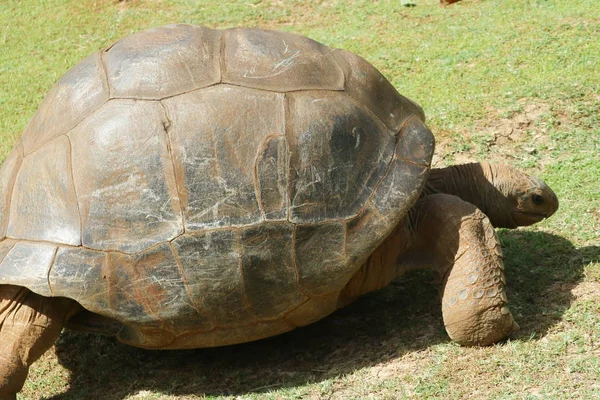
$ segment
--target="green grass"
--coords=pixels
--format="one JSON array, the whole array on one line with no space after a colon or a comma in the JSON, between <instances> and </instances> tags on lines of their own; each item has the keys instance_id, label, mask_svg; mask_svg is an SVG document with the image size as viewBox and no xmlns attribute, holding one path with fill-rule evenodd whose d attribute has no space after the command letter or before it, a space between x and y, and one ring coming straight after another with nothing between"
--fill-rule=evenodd
<instances>
[{"instance_id":1,"label":"green grass","mask_svg":"<svg viewBox=\"0 0 600 400\"><path fill-rule=\"evenodd\" d=\"M186 22L216 27L259 26L302 33L333 47L342 47L362 55L379 68L401 92L422 104L438 141L437 163L486 159L511 163L543 177L559 196L562 205L555 217L532 228L498 232L504 248L511 307L522 328L509 342L487 348L463 348L451 343L443 331L436 290L428 273L411 274L314 325L275 338L227 348L165 352L151 352L125 346L103 337L67 333L33 368L20 399L180 399L202 398L281 399L361 398L494 399L588 399L600 397L600 72L600 10L596 0L467 0L449 7L440 7L436 0L416 1L416 7L403 7L397 0L315 1L213 1L3 0L0 9L0 159L5 156L50 86L72 65L97 50L134 31L165 23Z\"/></svg>"}]
</instances>

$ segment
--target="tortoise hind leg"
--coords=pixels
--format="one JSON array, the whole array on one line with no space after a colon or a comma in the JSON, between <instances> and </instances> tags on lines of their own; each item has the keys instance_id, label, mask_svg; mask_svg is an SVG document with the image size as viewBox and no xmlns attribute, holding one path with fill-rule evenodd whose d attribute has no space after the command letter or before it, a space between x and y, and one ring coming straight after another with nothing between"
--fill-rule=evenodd
<instances>
[{"instance_id":1,"label":"tortoise hind leg","mask_svg":"<svg viewBox=\"0 0 600 400\"><path fill-rule=\"evenodd\" d=\"M20 391L27 377L29 366L51 347L58 338L62 329L65 319L77 310L79 306L72 300L61 298L49 298L38 295L22 287L7 285L0 285L0 400L11 400L16 399L16 393Z\"/></svg>"},{"instance_id":2,"label":"tortoise hind leg","mask_svg":"<svg viewBox=\"0 0 600 400\"><path fill-rule=\"evenodd\" d=\"M412 222L415 232L415 248L418 253L426 255L433 267L438 272L442 285L442 311L444 324L449 335L454 341L464 345L490 345L508 337L512 331L518 328L507 305L503 262L501 248L494 230L489 220L477 207L455 196L444 194L437 194L424 197L418 201L411 215ZM412 248L404 257L416 258Z\"/></svg>"}]
</instances>

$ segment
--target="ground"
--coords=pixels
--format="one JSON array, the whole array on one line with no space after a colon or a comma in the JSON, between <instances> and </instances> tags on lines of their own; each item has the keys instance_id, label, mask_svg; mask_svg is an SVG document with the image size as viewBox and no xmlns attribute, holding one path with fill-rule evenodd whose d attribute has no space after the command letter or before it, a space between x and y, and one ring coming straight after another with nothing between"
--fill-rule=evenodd
<instances>
[{"instance_id":1,"label":"ground","mask_svg":"<svg viewBox=\"0 0 600 400\"><path fill-rule=\"evenodd\" d=\"M437 291L429 273L414 273L311 326L267 340L224 348L155 352L123 346L110 338L65 332L57 344L33 368L20 399L356 399L372 398L483 399L600 399L600 159L600 74L600 12L595 0L465 0L443 8L437 0L414 1L409 8L394 0L259 1L196 2L185 0L78 1L50 0L44 2L7 0L0 8L0 155L5 156L52 83L77 61L128 33L163 23L187 22L221 28L245 24L302 33L331 46L349 49L368 59L388 77L401 93L421 103L438 141L434 165L483 160L509 163L544 178L561 200L560 210L549 220L531 228L498 231L504 249L510 306L522 329L505 343L485 348L463 348L450 342L443 329Z\"/></svg>"}]
</instances>

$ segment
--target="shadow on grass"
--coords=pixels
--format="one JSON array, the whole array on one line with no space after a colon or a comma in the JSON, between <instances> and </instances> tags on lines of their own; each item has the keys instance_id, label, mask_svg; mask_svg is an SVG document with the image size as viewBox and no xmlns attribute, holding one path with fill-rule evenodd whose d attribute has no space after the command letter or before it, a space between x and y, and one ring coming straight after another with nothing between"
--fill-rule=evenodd
<instances>
[{"instance_id":1,"label":"shadow on grass","mask_svg":"<svg viewBox=\"0 0 600 400\"><path fill-rule=\"evenodd\" d=\"M111 338L67 332L62 335L56 350L60 363L72 372L69 391L52 399L100 399L117 400L142 390L174 395L240 395L284 388L292 388L311 382L319 382L397 357L401 354L423 348L447 340L439 314L436 288L425 282L426 276L417 274L405 278L376 293L365 296L355 303L312 325L275 337L255 342L219 348L175 351L154 351L139 349L120 344Z\"/></svg>"},{"instance_id":2,"label":"shadow on grass","mask_svg":"<svg viewBox=\"0 0 600 400\"><path fill-rule=\"evenodd\" d=\"M521 230L501 230L499 235L503 248L509 300L513 314L521 327L521 331L514 337L523 340L544 336L547 332L562 316L574 300L572 289L584 278L584 267L590 263L600 261L600 246L592 246L575 248L572 243L562 237L546 233Z\"/></svg>"},{"instance_id":3,"label":"shadow on grass","mask_svg":"<svg viewBox=\"0 0 600 400\"><path fill-rule=\"evenodd\" d=\"M177 351L148 351L123 345L110 338L65 332L56 347L60 362L73 373L69 390L53 399L120 399L142 390L174 395L240 395L294 387L313 382L319 382L399 357L403 354L449 340L444 332L436 289L431 283L431 275L422 272L405 275L386 288L364 297L352 305L313 325L276 337L251 343L220 348ZM563 238L545 233L516 230L499 232L504 247L507 277L513 312L522 328L516 339L526 340L531 337L544 335L569 307L572 301L571 290L582 278L584 265L600 259L600 247L574 248L572 244Z\"/></svg>"}]
</instances>

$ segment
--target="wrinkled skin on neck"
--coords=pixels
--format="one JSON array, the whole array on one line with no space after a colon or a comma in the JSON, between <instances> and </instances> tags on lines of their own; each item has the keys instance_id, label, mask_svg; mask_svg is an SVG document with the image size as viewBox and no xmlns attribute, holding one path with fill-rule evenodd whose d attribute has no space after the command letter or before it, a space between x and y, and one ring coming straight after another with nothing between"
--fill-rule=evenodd
<instances>
[{"instance_id":1,"label":"wrinkled skin on neck","mask_svg":"<svg viewBox=\"0 0 600 400\"><path fill-rule=\"evenodd\" d=\"M441 193L453 195L474 205L486 215L494 227L511 228L531 225L551 216L558 208L558 199L552 190L541 180L530 176L512 167L504 165L495 165L484 162L466 164L431 170L421 199L434 194ZM418 247L431 246L432 239L430 234L419 237L415 234L419 229L419 214L413 209L394 231L370 257L349 282L340 297L339 306L344 306L363 294L382 288L388 284L396 277L413 269L428 268L435 268L435 262L428 258L432 251L411 251ZM402 263L398 262L402 256Z\"/></svg>"},{"instance_id":2,"label":"wrinkled skin on neck","mask_svg":"<svg viewBox=\"0 0 600 400\"><path fill-rule=\"evenodd\" d=\"M455 195L475 205L487 215L494 227L513 228L520 226L529 226L551 216L558 208L558 199L552 190L540 179L528 175L508 165L482 163L466 164L431 170L424 194L443 193Z\"/></svg>"}]
</instances>

